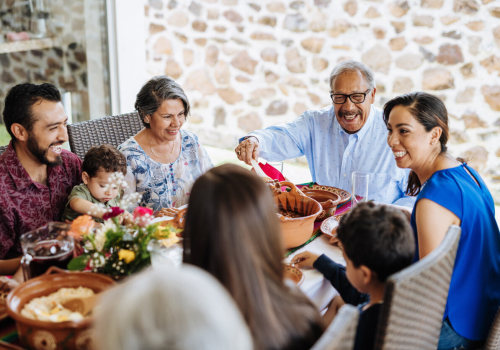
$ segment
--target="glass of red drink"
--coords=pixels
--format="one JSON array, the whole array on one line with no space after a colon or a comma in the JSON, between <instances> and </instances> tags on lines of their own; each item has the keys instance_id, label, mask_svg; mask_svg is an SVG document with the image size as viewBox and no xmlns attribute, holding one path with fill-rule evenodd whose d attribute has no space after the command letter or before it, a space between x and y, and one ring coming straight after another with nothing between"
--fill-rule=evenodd
<instances>
[{"instance_id":1,"label":"glass of red drink","mask_svg":"<svg viewBox=\"0 0 500 350\"><path fill-rule=\"evenodd\" d=\"M41 275L51 266L56 266L66 270L68 262L73 258L74 242L73 237L68 235L69 228L69 224L58 222L49 222L48 224L20 236L20 241L23 252L23 256L21 260L21 264L25 280Z\"/></svg>"}]
</instances>

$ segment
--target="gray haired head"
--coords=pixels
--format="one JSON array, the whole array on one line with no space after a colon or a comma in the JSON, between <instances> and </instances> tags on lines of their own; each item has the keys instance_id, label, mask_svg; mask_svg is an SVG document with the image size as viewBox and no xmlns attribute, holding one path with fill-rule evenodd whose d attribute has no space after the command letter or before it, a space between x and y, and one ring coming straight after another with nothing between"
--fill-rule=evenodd
<instances>
[{"instance_id":1,"label":"gray haired head","mask_svg":"<svg viewBox=\"0 0 500 350\"><path fill-rule=\"evenodd\" d=\"M186 116L189 114L190 106L188 99L184 91L179 84L172 79L164 75L156 76L150 79L141 89L137 95L135 105L135 107L145 127L150 128L149 123L144 122L147 115L152 115L161 105L165 100L174 99L178 99L182 101L185 111Z\"/></svg>"},{"instance_id":2,"label":"gray haired head","mask_svg":"<svg viewBox=\"0 0 500 350\"><path fill-rule=\"evenodd\" d=\"M375 82L374 78L373 73L366 65L358 61L350 60L339 63L335 66L330 74L330 89L332 89L334 81L342 74L346 72L353 71L359 71L364 77L369 86L370 89L373 89L375 86Z\"/></svg>"}]
</instances>

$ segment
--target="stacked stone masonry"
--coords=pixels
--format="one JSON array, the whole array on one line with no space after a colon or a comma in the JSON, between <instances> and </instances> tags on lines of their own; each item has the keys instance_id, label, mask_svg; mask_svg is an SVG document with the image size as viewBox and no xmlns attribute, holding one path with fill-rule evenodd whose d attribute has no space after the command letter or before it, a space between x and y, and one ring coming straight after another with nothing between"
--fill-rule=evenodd
<instances>
[{"instance_id":1,"label":"stacked stone masonry","mask_svg":"<svg viewBox=\"0 0 500 350\"><path fill-rule=\"evenodd\" d=\"M391 97L412 91L423 90L438 95L449 108L451 134L450 149L454 155L465 157L487 180L496 198L500 202L500 2L493 0L331 0L263 1L221 0L166 1L150 0L145 7L146 21L149 33L147 40L147 68L150 75L166 74L178 80L185 88L193 106L188 127L197 132L206 144L230 148L235 146L238 137L251 130L289 121L307 109L316 109L330 104L328 78L333 65L346 59L361 60L375 71L377 88L376 105L380 107Z\"/></svg>"}]
</instances>

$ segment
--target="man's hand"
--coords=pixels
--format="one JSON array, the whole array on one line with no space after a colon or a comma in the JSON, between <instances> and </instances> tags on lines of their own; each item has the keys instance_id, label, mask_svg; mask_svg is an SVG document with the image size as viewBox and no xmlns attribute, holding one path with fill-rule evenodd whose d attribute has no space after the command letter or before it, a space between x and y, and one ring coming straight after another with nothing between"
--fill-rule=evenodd
<instances>
[{"instance_id":1,"label":"man's hand","mask_svg":"<svg viewBox=\"0 0 500 350\"><path fill-rule=\"evenodd\" d=\"M292 263L297 266L301 268L312 268L315 261L318 259L319 255L312 253L308 251L306 251L296 255L292 260Z\"/></svg>"},{"instance_id":2,"label":"man's hand","mask_svg":"<svg viewBox=\"0 0 500 350\"><path fill-rule=\"evenodd\" d=\"M251 165L251 159L257 160L259 153L258 149L259 143L256 137L251 136L241 142L235 149L236 154L238 159L245 162L246 164Z\"/></svg>"}]
</instances>

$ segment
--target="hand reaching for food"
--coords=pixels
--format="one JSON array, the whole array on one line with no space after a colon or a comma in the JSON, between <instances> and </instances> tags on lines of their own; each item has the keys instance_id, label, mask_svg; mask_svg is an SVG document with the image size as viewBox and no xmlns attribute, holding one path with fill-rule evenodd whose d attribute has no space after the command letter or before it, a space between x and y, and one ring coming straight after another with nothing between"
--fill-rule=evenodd
<instances>
[{"instance_id":1,"label":"hand reaching for food","mask_svg":"<svg viewBox=\"0 0 500 350\"><path fill-rule=\"evenodd\" d=\"M15 288L19 285L19 282L12 278L9 278L5 276L0 276L0 293L3 294L8 294L10 291L11 290Z\"/></svg>"},{"instance_id":2,"label":"hand reaching for food","mask_svg":"<svg viewBox=\"0 0 500 350\"><path fill-rule=\"evenodd\" d=\"M300 253L293 257L292 261L292 265L293 264L301 268L312 268L315 261L318 259L319 255L313 253L309 251L305 251L305 252Z\"/></svg>"}]
</instances>

